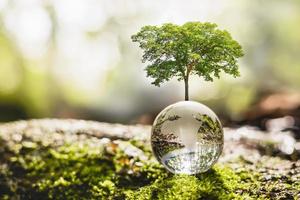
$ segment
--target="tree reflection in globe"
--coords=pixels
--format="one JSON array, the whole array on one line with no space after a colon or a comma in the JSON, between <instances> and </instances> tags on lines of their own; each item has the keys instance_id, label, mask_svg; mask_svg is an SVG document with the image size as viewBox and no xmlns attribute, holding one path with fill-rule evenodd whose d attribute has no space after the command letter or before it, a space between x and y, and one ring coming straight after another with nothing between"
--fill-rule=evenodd
<instances>
[{"instance_id":1,"label":"tree reflection in globe","mask_svg":"<svg viewBox=\"0 0 300 200\"><path fill-rule=\"evenodd\" d=\"M182 101L169 106L159 113L154 122L152 129L151 141L152 149L158 161L166 167L171 173L190 174L195 174L207 171L217 160L222 152L223 144L223 132L221 123L213 111L203 104L191 101Z\"/></svg>"}]
</instances>

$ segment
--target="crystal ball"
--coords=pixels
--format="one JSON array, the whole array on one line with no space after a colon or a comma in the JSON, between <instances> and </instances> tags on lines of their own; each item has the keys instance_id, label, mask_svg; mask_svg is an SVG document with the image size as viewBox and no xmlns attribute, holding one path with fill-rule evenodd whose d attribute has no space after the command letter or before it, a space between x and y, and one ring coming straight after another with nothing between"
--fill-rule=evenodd
<instances>
[{"instance_id":1,"label":"crystal ball","mask_svg":"<svg viewBox=\"0 0 300 200\"><path fill-rule=\"evenodd\" d=\"M213 164L217 161L222 151L224 142L222 125L214 112L209 108L201 103L190 101L181 101L167 107L160 112L156 118L153 124L151 136L151 144L153 152L158 161L169 171L176 174L196 174L204 172L211 168Z\"/></svg>"}]
</instances>

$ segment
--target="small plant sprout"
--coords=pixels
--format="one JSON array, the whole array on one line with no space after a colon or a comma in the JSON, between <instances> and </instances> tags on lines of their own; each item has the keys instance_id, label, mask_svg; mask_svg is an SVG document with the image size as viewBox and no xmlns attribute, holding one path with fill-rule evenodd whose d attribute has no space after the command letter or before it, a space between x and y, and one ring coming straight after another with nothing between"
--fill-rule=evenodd
<instances>
[{"instance_id":1,"label":"small plant sprout","mask_svg":"<svg viewBox=\"0 0 300 200\"><path fill-rule=\"evenodd\" d=\"M213 77L219 78L221 71L232 75L236 78L239 74L237 59L243 56L242 48L238 42L233 39L228 31L218 29L215 23L188 22L182 25L167 23L160 26L143 26L139 32L132 36L132 42L138 42L140 47L143 51L143 62L148 62L149 64L146 68L147 76L155 80L151 83L157 86L166 81L168 81L175 76L179 81L183 80L185 84L185 100L189 100L189 75L197 75L204 78L207 81L213 81Z\"/></svg>"}]
</instances>

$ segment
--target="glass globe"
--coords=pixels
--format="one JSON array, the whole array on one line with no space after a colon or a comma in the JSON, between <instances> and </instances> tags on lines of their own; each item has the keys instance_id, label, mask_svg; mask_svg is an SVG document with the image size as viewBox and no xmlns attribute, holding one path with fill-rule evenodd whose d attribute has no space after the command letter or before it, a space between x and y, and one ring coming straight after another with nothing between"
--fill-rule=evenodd
<instances>
[{"instance_id":1,"label":"glass globe","mask_svg":"<svg viewBox=\"0 0 300 200\"><path fill-rule=\"evenodd\" d=\"M173 173L186 174L195 174L207 171L218 160L223 148L223 131L222 126L217 116L213 111L203 104L191 101L181 101L183 102L178 102L167 107L158 114L153 124L151 138L151 143L153 152L158 161L168 170Z\"/></svg>"}]
</instances>

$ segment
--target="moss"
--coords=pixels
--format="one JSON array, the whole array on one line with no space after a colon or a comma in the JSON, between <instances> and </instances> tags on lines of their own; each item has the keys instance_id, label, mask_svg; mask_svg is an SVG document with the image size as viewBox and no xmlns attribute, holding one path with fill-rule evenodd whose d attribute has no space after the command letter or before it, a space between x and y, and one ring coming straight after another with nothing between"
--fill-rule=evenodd
<instances>
[{"instance_id":1,"label":"moss","mask_svg":"<svg viewBox=\"0 0 300 200\"><path fill-rule=\"evenodd\" d=\"M256 194L256 190L261 186L258 184L252 184L257 180L253 180L254 176L250 173L245 171L236 173L228 167L220 166L215 166L213 169L205 173L196 176L180 175L176 175L157 181L150 185L141 188L136 191L131 191L126 193L128 199L225 199L260 199L259 195Z\"/></svg>"},{"instance_id":2,"label":"moss","mask_svg":"<svg viewBox=\"0 0 300 200\"><path fill-rule=\"evenodd\" d=\"M66 143L62 145L45 146L39 141L29 141L13 144L0 140L0 157L1 161L0 170L0 199L18 198L25 199L144 199L268 199L280 189L285 188L294 191L300 186L293 183L289 184L285 183L278 187L279 182L263 184L261 175L243 167L234 170L228 166L219 164L214 166L210 171L196 176L178 175L173 175L169 173L155 161L148 147L137 141L124 142L120 141L112 141L104 143L95 142L94 138L90 138L70 144ZM133 155L124 150L123 145L133 148L138 148L143 155ZM294 193L281 193L273 199L294 197Z\"/></svg>"}]
</instances>

